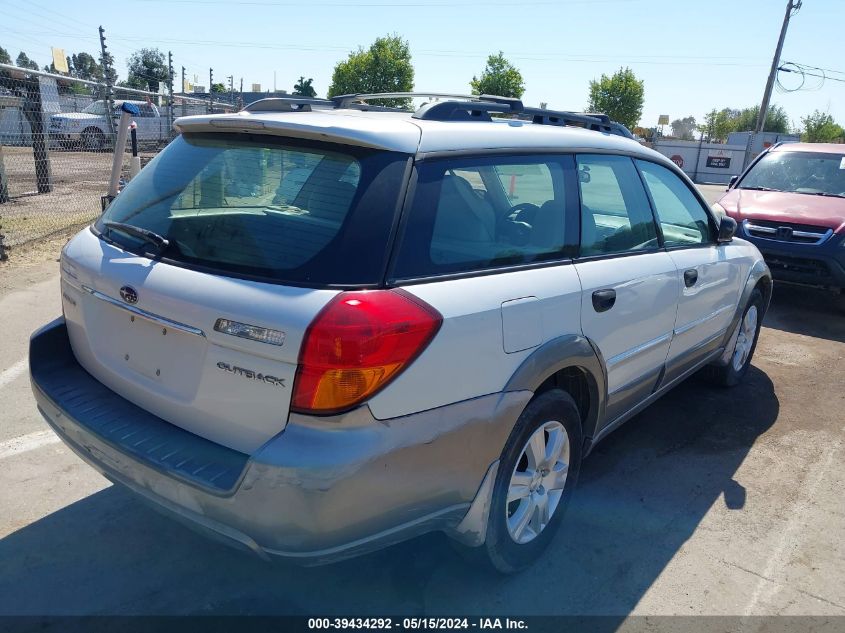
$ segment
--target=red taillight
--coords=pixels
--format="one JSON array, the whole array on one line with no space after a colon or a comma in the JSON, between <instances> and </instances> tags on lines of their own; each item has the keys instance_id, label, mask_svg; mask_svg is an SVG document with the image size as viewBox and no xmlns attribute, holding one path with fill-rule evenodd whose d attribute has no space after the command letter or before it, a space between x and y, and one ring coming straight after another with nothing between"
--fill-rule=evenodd
<instances>
[{"instance_id":1,"label":"red taillight","mask_svg":"<svg viewBox=\"0 0 845 633\"><path fill-rule=\"evenodd\" d=\"M291 408L301 412L327 414L350 408L366 399L385 386L416 358L434 337L442 322L442 317L435 309L401 289L345 292L336 296L318 315L308 329L300 352Z\"/></svg>"}]
</instances>

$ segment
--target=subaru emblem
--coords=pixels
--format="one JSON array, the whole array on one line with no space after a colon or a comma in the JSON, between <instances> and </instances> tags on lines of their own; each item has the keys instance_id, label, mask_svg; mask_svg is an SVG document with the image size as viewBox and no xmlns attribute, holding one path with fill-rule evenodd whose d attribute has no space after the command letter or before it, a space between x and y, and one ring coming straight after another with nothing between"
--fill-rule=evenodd
<instances>
[{"instance_id":1,"label":"subaru emblem","mask_svg":"<svg viewBox=\"0 0 845 633\"><path fill-rule=\"evenodd\" d=\"M130 286L122 286L119 291L121 297L126 303L131 304L136 304L138 300L138 294L136 290Z\"/></svg>"}]
</instances>

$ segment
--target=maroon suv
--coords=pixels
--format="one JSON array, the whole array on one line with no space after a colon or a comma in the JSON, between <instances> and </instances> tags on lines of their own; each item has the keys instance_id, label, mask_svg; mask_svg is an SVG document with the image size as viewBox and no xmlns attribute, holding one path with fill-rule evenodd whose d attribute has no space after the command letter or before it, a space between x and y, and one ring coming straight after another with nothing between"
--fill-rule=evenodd
<instances>
[{"instance_id":1,"label":"maroon suv","mask_svg":"<svg viewBox=\"0 0 845 633\"><path fill-rule=\"evenodd\" d=\"M840 293L845 287L845 144L788 143L777 145L764 152L736 180L714 206L714 211L726 213L738 222L737 235L752 242L759 248L776 280L833 289Z\"/></svg>"}]
</instances>

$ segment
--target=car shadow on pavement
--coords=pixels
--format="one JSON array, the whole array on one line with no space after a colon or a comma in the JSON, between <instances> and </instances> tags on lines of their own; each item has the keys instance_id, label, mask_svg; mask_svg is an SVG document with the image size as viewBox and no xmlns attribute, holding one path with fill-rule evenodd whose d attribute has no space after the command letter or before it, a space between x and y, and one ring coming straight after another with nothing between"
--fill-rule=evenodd
<instances>
[{"instance_id":1,"label":"car shadow on pavement","mask_svg":"<svg viewBox=\"0 0 845 633\"><path fill-rule=\"evenodd\" d=\"M775 282L771 304L764 321L765 326L773 329L845 343L845 296L837 297L832 292L794 285L779 284Z\"/></svg>"},{"instance_id":2,"label":"car shadow on pavement","mask_svg":"<svg viewBox=\"0 0 845 633\"><path fill-rule=\"evenodd\" d=\"M373 615L472 614L530 615L551 614L595 614L623 616L629 614L714 504L724 504L733 511L743 512L746 491L733 478L754 443L777 420L779 404L768 375L752 366L743 385L734 389L715 388L697 377L686 382L600 443L582 467L580 484L565 521L546 556L520 575L505 577L467 565L441 534L428 535L374 554L325 567L305 568L267 563L209 541L153 511L119 486L111 486L0 539L0 614L369 614Z\"/></svg>"}]
</instances>

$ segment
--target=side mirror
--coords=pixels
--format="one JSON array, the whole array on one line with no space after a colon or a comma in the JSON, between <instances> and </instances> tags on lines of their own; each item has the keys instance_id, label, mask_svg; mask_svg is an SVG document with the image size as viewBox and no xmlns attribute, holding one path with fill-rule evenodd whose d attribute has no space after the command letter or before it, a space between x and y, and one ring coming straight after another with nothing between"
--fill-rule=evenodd
<instances>
[{"instance_id":1,"label":"side mirror","mask_svg":"<svg viewBox=\"0 0 845 633\"><path fill-rule=\"evenodd\" d=\"M727 190L728 190L732 189L735 185L739 177L739 175L735 175L730 178Z\"/></svg>"},{"instance_id":2,"label":"side mirror","mask_svg":"<svg viewBox=\"0 0 845 633\"><path fill-rule=\"evenodd\" d=\"M737 222L733 218L726 216L722 216L720 220L717 243L721 244L730 242L733 238L735 234L737 226Z\"/></svg>"}]
</instances>

